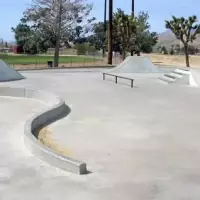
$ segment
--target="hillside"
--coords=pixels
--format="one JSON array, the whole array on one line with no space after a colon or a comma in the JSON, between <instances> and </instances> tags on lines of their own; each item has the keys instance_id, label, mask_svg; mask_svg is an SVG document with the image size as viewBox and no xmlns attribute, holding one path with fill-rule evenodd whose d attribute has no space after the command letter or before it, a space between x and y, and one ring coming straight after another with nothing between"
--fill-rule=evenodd
<instances>
[{"instance_id":1,"label":"hillside","mask_svg":"<svg viewBox=\"0 0 200 200\"><path fill-rule=\"evenodd\" d=\"M180 41L176 39L175 35L169 30L166 30L166 31L159 34L159 37L157 46L164 45L166 45L166 47L170 47L173 44L180 44ZM193 42L195 43L191 44L196 47L200 48L200 34L198 37L197 35L197 40Z\"/></svg>"}]
</instances>

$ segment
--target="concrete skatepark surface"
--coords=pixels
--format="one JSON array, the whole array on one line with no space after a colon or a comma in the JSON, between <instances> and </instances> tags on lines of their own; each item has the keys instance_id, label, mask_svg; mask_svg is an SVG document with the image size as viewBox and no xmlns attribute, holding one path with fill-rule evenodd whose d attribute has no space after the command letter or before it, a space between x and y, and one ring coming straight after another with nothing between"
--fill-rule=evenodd
<instances>
[{"instance_id":1,"label":"concrete skatepark surface","mask_svg":"<svg viewBox=\"0 0 200 200\"><path fill-rule=\"evenodd\" d=\"M22 141L23 127L25 120L33 114L43 108L44 104L34 101L10 98L0 98L0 127L1 140L0 194L0 199L62 199L129 199L139 199L143 200L150 199L200 199L200 174L199 169L200 165L198 161L200 148L199 136L200 90L196 88L157 84L152 78L142 77L136 77L135 87L131 89L122 84L116 85L109 81L102 81L101 73L97 71L89 73L76 73L64 70L59 72L55 71L48 72L27 72L22 73L27 79L17 82L1 83L0 86L17 86L43 90L62 96L72 111L69 116L47 127L53 140L70 150L70 156L83 160L87 162L90 173L86 175L80 176L65 172L49 165L30 154L24 146Z\"/></svg>"}]
</instances>

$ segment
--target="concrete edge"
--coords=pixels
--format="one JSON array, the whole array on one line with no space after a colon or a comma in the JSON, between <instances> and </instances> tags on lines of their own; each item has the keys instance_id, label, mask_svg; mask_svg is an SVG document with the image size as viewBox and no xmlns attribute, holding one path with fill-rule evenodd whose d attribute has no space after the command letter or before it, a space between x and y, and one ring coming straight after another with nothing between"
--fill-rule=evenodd
<instances>
[{"instance_id":1,"label":"concrete edge","mask_svg":"<svg viewBox=\"0 0 200 200\"><path fill-rule=\"evenodd\" d=\"M10 79L0 80L0 83L7 82L19 81L25 79L25 77L21 75L23 77L19 78L14 78Z\"/></svg>"},{"instance_id":2,"label":"concrete edge","mask_svg":"<svg viewBox=\"0 0 200 200\"><path fill-rule=\"evenodd\" d=\"M36 114L25 122L24 131L24 142L27 147L35 156L48 163L54 166L67 171L78 174L86 174L87 170L86 163L81 161L76 160L62 155L57 153L53 150L42 144L37 138L38 133L40 129L66 116L70 113L70 109L65 103L65 102L58 97L52 94L45 92L37 90L33 90L24 88L0 87L0 96L4 96L19 97L28 98L41 101L47 103L46 99L51 99L52 101L48 104L48 108L46 108L41 112Z\"/></svg>"}]
</instances>

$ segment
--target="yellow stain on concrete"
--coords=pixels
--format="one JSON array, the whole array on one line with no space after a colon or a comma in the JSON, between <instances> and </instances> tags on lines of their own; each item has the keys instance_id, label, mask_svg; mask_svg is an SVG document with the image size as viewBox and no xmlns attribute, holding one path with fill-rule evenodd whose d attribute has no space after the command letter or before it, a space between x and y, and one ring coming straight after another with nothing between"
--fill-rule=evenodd
<instances>
[{"instance_id":1,"label":"yellow stain on concrete","mask_svg":"<svg viewBox=\"0 0 200 200\"><path fill-rule=\"evenodd\" d=\"M72 150L65 147L63 147L57 144L55 140L55 139L52 138L52 132L46 127L40 130L38 135L38 139L41 143L55 151L57 153L65 156L69 156L72 157L73 155Z\"/></svg>"}]
</instances>

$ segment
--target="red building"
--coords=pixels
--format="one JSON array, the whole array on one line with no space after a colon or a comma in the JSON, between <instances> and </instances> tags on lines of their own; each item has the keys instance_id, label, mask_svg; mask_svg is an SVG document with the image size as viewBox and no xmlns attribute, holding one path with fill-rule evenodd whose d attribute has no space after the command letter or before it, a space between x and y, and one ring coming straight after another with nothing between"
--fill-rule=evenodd
<instances>
[{"instance_id":1,"label":"red building","mask_svg":"<svg viewBox=\"0 0 200 200\"><path fill-rule=\"evenodd\" d=\"M23 53L23 47L21 46L13 46L12 51L14 52L12 53L18 54Z\"/></svg>"}]
</instances>

